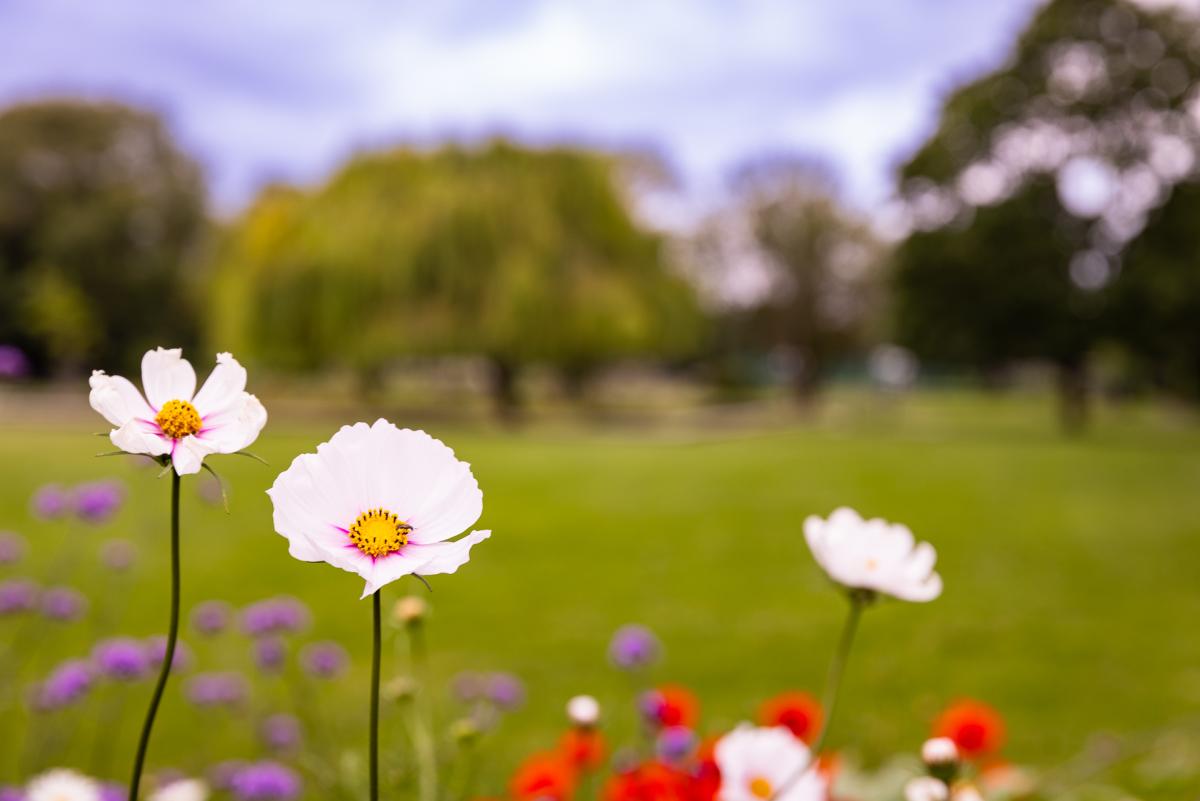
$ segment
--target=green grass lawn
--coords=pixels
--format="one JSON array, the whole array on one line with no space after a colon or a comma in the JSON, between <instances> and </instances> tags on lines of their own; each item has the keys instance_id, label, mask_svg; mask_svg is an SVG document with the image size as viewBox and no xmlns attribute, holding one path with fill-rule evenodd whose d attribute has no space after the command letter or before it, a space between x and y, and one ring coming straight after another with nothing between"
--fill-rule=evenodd
<instances>
[{"instance_id":1,"label":"green grass lawn","mask_svg":"<svg viewBox=\"0 0 1200 801\"><path fill-rule=\"evenodd\" d=\"M486 496L482 526L495 532L457 575L435 577L430 635L438 675L465 670L512 670L528 683L529 699L492 740L485 776L498 783L521 753L551 745L562 727L562 704L573 693L590 692L604 700L614 727L628 726L629 682L605 664L606 641L617 626L636 621L654 628L667 647L654 679L688 684L701 695L706 728L715 731L751 716L759 700L786 688L819 691L845 605L820 576L802 540L802 520L844 504L904 523L937 546L946 593L931 605L884 603L865 616L831 743L873 759L918 748L932 717L948 700L968 694L996 705L1009 720L1009 757L1036 765L1051 765L1077 754L1094 731L1128 734L1191 724L1200 701L1200 428L1141 408L1105 412L1088 435L1071 441L1056 434L1043 399L926 395L887 409L856 397L839 398L820 423L659 431L592 431L565 426L508 432L429 425L472 465ZM166 519L169 482L123 458L93 459L108 443L87 433L104 427L81 413L62 426L24 424L10 418L0 426L0 527L23 532L36 545L32 565L52 581L57 570L94 597L91 620L58 629L43 624L18 656L27 678L66 656L83 656L99 634L162 632L166 615ZM184 491L185 609L212 597L241 604L277 593L295 594L313 606L313 637L338 639L357 657L353 674L301 697L305 706L328 721L316 736L322 744L361 745L370 605L359 601L362 580L329 567L296 563L272 528L266 489L294 455L311 449L340 425L275 420L255 447L271 467L236 457L213 457L232 489L230 515ZM187 710L177 683L166 701L151 762L193 771L218 758L254 756L250 718L232 721ZM131 489L131 502L116 522L101 529L33 523L27 512L27 497L43 481L74 481L118 475ZM73 734L54 746L63 760L88 769L102 727L115 774L123 776L148 687L140 684L115 701L101 698L58 722ZM137 540L144 558L132 576L115 582L95 566L98 543L117 534ZM187 634L201 668L248 667L247 645L238 635L209 646ZM254 713L292 703L281 682L263 683ZM8 710L0 726L0 742L21 742L26 720ZM11 779L18 757L9 746L0 780ZM403 581L385 591L388 599L422 588ZM0 620L5 641L12 642L19 625ZM43 725L23 738L50 736Z\"/></svg>"}]
</instances>

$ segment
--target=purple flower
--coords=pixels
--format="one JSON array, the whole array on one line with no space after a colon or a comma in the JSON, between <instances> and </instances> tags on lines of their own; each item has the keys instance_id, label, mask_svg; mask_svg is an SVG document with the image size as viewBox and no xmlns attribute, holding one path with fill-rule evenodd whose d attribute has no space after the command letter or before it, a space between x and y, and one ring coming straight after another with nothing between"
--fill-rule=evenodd
<instances>
[{"instance_id":1,"label":"purple flower","mask_svg":"<svg viewBox=\"0 0 1200 801\"><path fill-rule=\"evenodd\" d=\"M0 565L14 564L23 558L27 550L27 544L24 538L14 532L5 531L0 533Z\"/></svg>"},{"instance_id":2,"label":"purple flower","mask_svg":"<svg viewBox=\"0 0 1200 801\"><path fill-rule=\"evenodd\" d=\"M125 495L124 485L114 480L104 480L78 485L75 489L74 505L76 514L84 521L95 524L105 523L115 515L122 505Z\"/></svg>"},{"instance_id":3,"label":"purple flower","mask_svg":"<svg viewBox=\"0 0 1200 801\"><path fill-rule=\"evenodd\" d=\"M128 797L128 788L117 782L103 782L100 787L100 801L125 801Z\"/></svg>"},{"instance_id":4,"label":"purple flower","mask_svg":"<svg viewBox=\"0 0 1200 801\"><path fill-rule=\"evenodd\" d=\"M525 699L525 690L521 681L512 674L498 672L488 675L486 692L488 697L498 708L508 711L521 707Z\"/></svg>"},{"instance_id":5,"label":"purple flower","mask_svg":"<svg viewBox=\"0 0 1200 801\"><path fill-rule=\"evenodd\" d=\"M24 801L25 796L23 791L19 788L14 786L0 786L0 801Z\"/></svg>"},{"instance_id":6,"label":"purple flower","mask_svg":"<svg viewBox=\"0 0 1200 801\"><path fill-rule=\"evenodd\" d=\"M100 552L101 563L108 569L119 573L129 570L136 562L138 550L135 544L127 540L121 539L110 539L103 543Z\"/></svg>"},{"instance_id":7,"label":"purple flower","mask_svg":"<svg viewBox=\"0 0 1200 801\"><path fill-rule=\"evenodd\" d=\"M258 668L265 673L271 674L280 672L286 662L287 646L283 639L277 636L258 638L253 645L255 661Z\"/></svg>"},{"instance_id":8,"label":"purple flower","mask_svg":"<svg viewBox=\"0 0 1200 801\"><path fill-rule=\"evenodd\" d=\"M232 775L229 785L229 789L238 801L291 801L299 796L302 787L298 775L289 768L279 763L271 761L263 761L246 765Z\"/></svg>"},{"instance_id":9,"label":"purple flower","mask_svg":"<svg viewBox=\"0 0 1200 801\"><path fill-rule=\"evenodd\" d=\"M25 579L14 579L0 582L0 616L30 611L36 606L40 590L37 584Z\"/></svg>"},{"instance_id":10,"label":"purple flower","mask_svg":"<svg viewBox=\"0 0 1200 801\"><path fill-rule=\"evenodd\" d=\"M301 729L299 721L294 716L286 714L274 714L265 719L260 728L260 734L262 741L267 748L275 752L287 752L293 750L299 745L301 738Z\"/></svg>"},{"instance_id":11,"label":"purple flower","mask_svg":"<svg viewBox=\"0 0 1200 801\"><path fill-rule=\"evenodd\" d=\"M29 374L30 368L28 359L22 350L14 345L6 344L0 346L0 378L23 378Z\"/></svg>"},{"instance_id":12,"label":"purple flower","mask_svg":"<svg viewBox=\"0 0 1200 801\"><path fill-rule=\"evenodd\" d=\"M344 648L336 642L328 641L311 643L304 650L302 657L305 669L316 678L331 679L336 677L344 671L348 662L348 656Z\"/></svg>"},{"instance_id":13,"label":"purple flower","mask_svg":"<svg viewBox=\"0 0 1200 801\"><path fill-rule=\"evenodd\" d=\"M186 694L190 702L201 708L234 707L241 704L249 694L246 679L240 674L228 672L198 673L190 679L186 686Z\"/></svg>"},{"instance_id":14,"label":"purple flower","mask_svg":"<svg viewBox=\"0 0 1200 801\"><path fill-rule=\"evenodd\" d=\"M90 665L85 660L69 660L56 667L42 683L38 689L34 701L36 708L42 711L54 710L71 704L85 696L92 686L94 679Z\"/></svg>"},{"instance_id":15,"label":"purple flower","mask_svg":"<svg viewBox=\"0 0 1200 801\"><path fill-rule=\"evenodd\" d=\"M461 702L469 704L484 697L486 690L486 678L477 672L469 671L463 671L453 677L450 684L452 694Z\"/></svg>"},{"instance_id":16,"label":"purple flower","mask_svg":"<svg viewBox=\"0 0 1200 801\"><path fill-rule=\"evenodd\" d=\"M144 677L150 671L150 660L145 643L131 638L114 638L99 642L92 652L92 661L102 675L110 679L120 681L135 681Z\"/></svg>"},{"instance_id":17,"label":"purple flower","mask_svg":"<svg viewBox=\"0 0 1200 801\"><path fill-rule=\"evenodd\" d=\"M38 518L44 520L51 520L64 516L71 508L71 498L68 490L59 484L51 483L43 486L36 490L31 500L31 511Z\"/></svg>"},{"instance_id":18,"label":"purple flower","mask_svg":"<svg viewBox=\"0 0 1200 801\"><path fill-rule=\"evenodd\" d=\"M682 726L671 726L663 729L659 734L656 741L656 749L659 755L666 761L673 762L681 761L691 753L696 744L696 737L690 729Z\"/></svg>"},{"instance_id":19,"label":"purple flower","mask_svg":"<svg viewBox=\"0 0 1200 801\"><path fill-rule=\"evenodd\" d=\"M298 633L307 626L309 619L309 610L300 600L287 596L282 596L263 600L243 608L241 621L243 630L248 635L257 637L275 634Z\"/></svg>"},{"instance_id":20,"label":"purple flower","mask_svg":"<svg viewBox=\"0 0 1200 801\"><path fill-rule=\"evenodd\" d=\"M60 622L71 622L77 620L85 614L88 606L88 602L85 596L73 588L60 586L48 588L41 596L41 612L47 619Z\"/></svg>"},{"instance_id":21,"label":"purple flower","mask_svg":"<svg viewBox=\"0 0 1200 801\"><path fill-rule=\"evenodd\" d=\"M148 638L145 642L148 659L151 668L156 669L161 667L166 654L167 638L160 635ZM172 662L172 671L179 671L188 669L192 662L192 652L183 640L177 640L175 653Z\"/></svg>"},{"instance_id":22,"label":"purple flower","mask_svg":"<svg viewBox=\"0 0 1200 801\"><path fill-rule=\"evenodd\" d=\"M211 600L200 603L194 608L191 618L192 626L201 634L207 636L213 636L226 629L233 614L233 609L229 604L218 600Z\"/></svg>"},{"instance_id":23,"label":"purple flower","mask_svg":"<svg viewBox=\"0 0 1200 801\"><path fill-rule=\"evenodd\" d=\"M617 630L609 645L609 660L617 667L624 670L637 670L653 664L659 657L661 649L659 641L649 629L639 625L626 625Z\"/></svg>"}]
</instances>

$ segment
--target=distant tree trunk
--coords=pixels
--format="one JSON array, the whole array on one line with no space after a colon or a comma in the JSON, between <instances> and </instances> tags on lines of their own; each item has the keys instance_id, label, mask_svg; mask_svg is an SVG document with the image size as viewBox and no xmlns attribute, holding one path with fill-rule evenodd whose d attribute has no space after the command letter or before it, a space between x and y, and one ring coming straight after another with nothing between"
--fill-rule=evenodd
<instances>
[{"instance_id":1,"label":"distant tree trunk","mask_svg":"<svg viewBox=\"0 0 1200 801\"><path fill-rule=\"evenodd\" d=\"M517 386L519 368L517 364L504 357L492 356L489 361L489 388L495 411L500 420L508 423L515 422L519 417L521 404Z\"/></svg>"},{"instance_id":2,"label":"distant tree trunk","mask_svg":"<svg viewBox=\"0 0 1200 801\"><path fill-rule=\"evenodd\" d=\"M559 374L564 394L574 403L579 404L585 400L587 391L590 386L595 373L594 369L589 366L575 365L567 365L560 369Z\"/></svg>"},{"instance_id":3,"label":"distant tree trunk","mask_svg":"<svg viewBox=\"0 0 1200 801\"><path fill-rule=\"evenodd\" d=\"M1057 388L1060 421L1063 431L1070 435L1079 434L1085 429L1089 415L1089 397L1086 365L1082 359L1058 363Z\"/></svg>"}]
</instances>

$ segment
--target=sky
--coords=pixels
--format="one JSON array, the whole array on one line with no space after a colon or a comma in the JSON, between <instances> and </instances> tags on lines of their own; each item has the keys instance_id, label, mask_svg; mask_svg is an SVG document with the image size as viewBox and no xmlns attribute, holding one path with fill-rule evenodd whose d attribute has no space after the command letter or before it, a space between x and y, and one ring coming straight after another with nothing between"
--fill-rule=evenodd
<instances>
[{"instance_id":1,"label":"sky","mask_svg":"<svg viewBox=\"0 0 1200 801\"><path fill-rule=\"evenodd\" d=\"M889 196L894 168L934 127L942 96L957 83L998 66L1040 0L477 0L344 0L214 0L189 4L135 0L0 0L0 105L54 94L114 98L156 109L205 170L217 210L232 214L269 181L319 182L355 151L395 144L477 139L502 133L534 144L572 142L610 148L651 148L673 165L685 196L714 198L736 166L763 155L796 155L824 160L836 171L849 202L868 209Z\"/></svg>"}]
</instances>

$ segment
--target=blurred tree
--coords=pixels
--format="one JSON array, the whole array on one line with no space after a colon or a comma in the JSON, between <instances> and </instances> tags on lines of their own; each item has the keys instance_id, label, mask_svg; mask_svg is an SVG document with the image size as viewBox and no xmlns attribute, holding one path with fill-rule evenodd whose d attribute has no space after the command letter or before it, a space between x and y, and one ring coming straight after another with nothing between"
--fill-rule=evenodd
<instances>
[{"instance_id":1,"label":"blurred tree","mask_svg":"<svg viewBox=\"0 0 1200 801\"><path fill-rule=\"evenodd\" d=\"M126 369L149 344L195 342L195 283L187 278L183 266L205 228L203 185L197 166L176 149L160 121L150 114L115 104L60 101L14 106L0 114L0 341L16 344L29 354L36 372L73 371L92 365Z\"/></svg>"},{"instance_id":2,"label":"blurred tree","mask_svg":"<svg viewBox=\"0 0 1200 801\"><path fill-rule=\"evenodd\" d=\"M840 204L833 179L827 170L813 162L785 157L763 159L742 169L736 177L734 205L710 222L693 241L707 271L716 273L720 326L718 347L731 349L721 361L743 362L747 349L784 356L797 400L806 404L813 400L832 363L862 346L881 310L880 276L884 249L865 224ZM749 297L739 297L738 283L750 288Z\"/></svg>"},{"instance_id":3,"label":"blurred tree","mask_svg":"<svg viewBox=\"0 0 1200 801\"><path fill-rule=\"evenodd\" d=\"M492 393L501 413L510 414L518 407L517 378L522 366L536 362L554 367L576 394L597 368L618 358L679 353L697 336L698 317L689 286L665 267L660 240L637 225L621 192L614 158L569 149L527 150L500 141L480 149L443 148L432 152L405 150L361 156L313 195L282 189L267 191L230 233L220 258L214 326L217 335L267 362L288 368L350 367L369 385L393 359L404 355L481 354L489 359Z\"/></svg>"},{"instance_id":4,"label":"blurred tree","mask_svg":"<svg viewBox=\"0 0 1200 801\"><path fill-rule=\"evenodd\" d=\"M1193 86L1200 72L1196 19L1174 10L1153 11L1117 0L1052 0L1040 10L1001 69L955 91L945 103L938 131L901 170L903 198L915 232L898 251L896 269L897 322L901 339L925 357L991 370L1021 359L1043 359L1058 367L1063 424L1076 429L1086 417L1087 355L1103 338L1128 334L1111 326L1112 301L1122 280L1121 259L1129 243L1144 232L1150 212L1169 197L1175 184L1194 174L1199 137ZM1170 269L1192 270L1190 259L1178 259Z\"/></svg>"}]
</instances>

